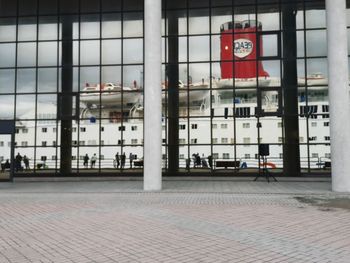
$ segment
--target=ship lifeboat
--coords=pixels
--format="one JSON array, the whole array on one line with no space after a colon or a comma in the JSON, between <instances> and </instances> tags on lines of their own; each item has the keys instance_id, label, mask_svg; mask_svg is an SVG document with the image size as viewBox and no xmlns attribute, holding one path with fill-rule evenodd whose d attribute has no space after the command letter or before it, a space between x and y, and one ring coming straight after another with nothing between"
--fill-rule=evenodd
<instances>
[{"instance_id":1,"label":"ship lifeboat","mask_svg":"<svg viewBox=\"0 0 350 263\"><path fill-rule=\"evenodd\" d=\"M137 87L137 83L134 81L134 87L130 88L131 87L123 87L119 85L112 83L108 83L98 84L92 85L86 82L85 86L80 94L80 101L88 105L96 104L111 105L111 104L116 105L123 103L123 104L127 104L131 103L134 104L140 100L141 96L140 88Z\"/></svg>"},{"instance_id":2,"label":"ship lifeboat","mask_svg":"<svg viewBox=\"0 0 350 263\"><path fill-rule=\"evenodd\" d=\"M179 92L179 102L182 103L187 103L188 99L190 102L197 101L201 101L205 99L209 94L209 83L208 83L203 80L202 82L195 83L187 85L180 81L178 86ZM168 85L166 82L162 84L162 98L164 104L166 99L167 93Z\"/></svg>"},{"instance_id":3,"label":"ship lifeboat","mask_svg":"<svg viewBox=\"0 0 350 263\"><path fill-rule=\"evenodd\" d=\"M320 87L324 86L324 88L327 88L328 83L328 79L324 77L325 76L321 73L315 73L308 76L307 77L305 82L305 78L298 78L298 86L305 86L306 82L309 87L317 86L317 89L320 89Z\"/></svg>"}]
</instances>

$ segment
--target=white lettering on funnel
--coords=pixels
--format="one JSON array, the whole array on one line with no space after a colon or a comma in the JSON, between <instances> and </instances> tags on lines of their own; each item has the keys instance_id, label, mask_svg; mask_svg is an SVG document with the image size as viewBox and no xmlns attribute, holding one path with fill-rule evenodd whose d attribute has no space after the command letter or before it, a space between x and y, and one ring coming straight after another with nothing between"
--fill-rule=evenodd
<instances>
[{"instance_id":1,"label":"white lettering on funnel","mask_svg":"<svg viewBox=\"0 0 350 263\"><path fill-rule=\"evenodd\" d=\"M236 57L243 58L248 56L252 53L253 49L253 43L251 40L247 39L238 39L234 41L234 54Z\"/></svg>"}]
</instances>

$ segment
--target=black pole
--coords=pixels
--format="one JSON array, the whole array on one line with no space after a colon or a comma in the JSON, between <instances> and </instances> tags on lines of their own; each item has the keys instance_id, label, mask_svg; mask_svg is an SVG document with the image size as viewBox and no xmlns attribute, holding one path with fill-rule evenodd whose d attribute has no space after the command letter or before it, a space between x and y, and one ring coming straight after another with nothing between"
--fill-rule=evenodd
<instances>
[{"instance_id":1,"label":"black pole","mask_svg":"<svg viewBox=\"0 0 350 263\"><path fill-rule=\"evenodd\" d=\"M299 137L298 97L297 72L297 48L296 25L296 16L297 8L296 3L291 2L283 5L282 9L283 37L283 79L282 84L284 107L284 130L283 159L283 163L284 175L289 176L300 176L300 160Z\"/></svg>"},{"instance_id":2,"label":"black pole","mask_svg":"<svg viewBox=\"0 0 350 263\"><path fill-rule=\"evenodd\" d=\"M72 97L73 85L72 87L73 79L73 43L72 39L73 33L73 22L71 17L67 16L62 18L62 73L61 75L62 95L59 102L60 104L60 115L62 116L61 121L61 141L60 164L60 169L61 175L68 175L71 173L72 159L72 122L71 118L73 109ZM80 105L76 105L77 107Z\"/></svg>"},{"instance_id":3,"label":"black pole","mask_svg":"<svg viewBox=\"0 0 350 263\"><path fill-rule=\"evenodd\" d=\"M178 18L176 14L172 12L168 18L168 63L167 67L168 87L168 169L169 173L174 173L178 172L179 164L179 147L178 143L179 139L179 93L178 86L179 80L178 47Z\"/></svg>"}]
</instances>

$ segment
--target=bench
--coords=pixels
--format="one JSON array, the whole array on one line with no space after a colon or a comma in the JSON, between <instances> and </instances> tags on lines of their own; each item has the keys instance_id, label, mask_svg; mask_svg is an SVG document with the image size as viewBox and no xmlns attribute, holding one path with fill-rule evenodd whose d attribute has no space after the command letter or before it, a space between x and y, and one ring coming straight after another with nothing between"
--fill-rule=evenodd
<instances>
[{"instance_id":1,"label":"bench","mask_svg":"<svg viewBox=\"0 0 350 263\"><path fill-rule=\"evenodd\" d=\"M325 161L323 167L324 170L328 168L331 168L331 162L329 161Z\"/></svg>"},{"instance_id":2,"label":"bench","mask_svg":"<svg viewBox=\"0 0 350 263\"><path fill-rule=\"evenodd\" d=\"M240 168L240 161L217 161L215 162L215 166L216 168L220 168L224 167L226 170L228 167L233 168Z\"/></svg>"},{"instance_id":3,"label":"bench","mask_svg":"<svg viewBox=\"0 0 350 263\"><path fill-rule=\"evenodd\" d=\"M133 163L135 167L143 167L143 160L135 160Z\"/></svg>"}]
</instances>

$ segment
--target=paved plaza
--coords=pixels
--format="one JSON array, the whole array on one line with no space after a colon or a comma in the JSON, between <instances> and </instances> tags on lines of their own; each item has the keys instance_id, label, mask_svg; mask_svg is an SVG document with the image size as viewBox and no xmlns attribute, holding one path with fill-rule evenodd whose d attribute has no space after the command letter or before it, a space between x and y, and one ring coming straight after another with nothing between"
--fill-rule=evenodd
<instances>
[{"instance_id":1,"label":"paved plaza","mask_svg":"<svg viewBox=\"0 0 350 263\"><path fill-rule=\"evenodd\" d=\"M0 183L0 262L151 262L313 262L330 262L343 263L350 262L350 194L331 193L329 179L311 180L290 180L271 183L261 181L221 179L209 180L197 178L191 179L172 178L164 181L164 190L160 192L143 192L141 179L119 180L79 181L66 179L58 182L30 182L23 180L17 180L13 183Z\"/></svg>"}]
</instances>

